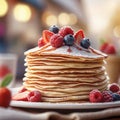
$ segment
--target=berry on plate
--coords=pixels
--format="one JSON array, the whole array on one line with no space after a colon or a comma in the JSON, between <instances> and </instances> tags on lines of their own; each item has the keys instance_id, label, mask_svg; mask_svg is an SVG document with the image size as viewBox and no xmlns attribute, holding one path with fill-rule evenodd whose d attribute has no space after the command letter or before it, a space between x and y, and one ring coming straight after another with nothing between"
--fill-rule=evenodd
<instances>
[{"instance_id":1,"label":"berry on plate","mask_svg":"<svg viewBox=\"0 0 120 120\"><path fill-rule=\"evenodd\" d=\"M74 38L72 34L69 34L64 37L64 41L65 45L72 46L74 43Z\"/></svg>"},{"instance_id":2,"label":"berry on plate","mask_svg":"<svg viewBox=\"0 0 120 120\"><path fill-rule=\"evenodd\" d=\"M54 34L50 39L50 42L51 46L57 48L62 46L63 44L63 37L58 34Z\"/></svg>"},{"instance_id":3,"label":"berry on plate","mask_svg":"<svg viewBox=\"0 0 120 120\"><path fill-rule=\"evenodd\" d=\"M38 91L31 91L28 95L27 97L28 101L33 102L40 102L41 100L41 93Z\"/></svg>"},{"instance_id":4,"label":"berry on plate","mask_svg":"<svg viewBox=\"0 0 120 120\"><path fill-rule=\"evenodd\" d=\"M90 102L95 103L103 101L102 100L102 93L97 89L93 90L92 90L89 95L89 98Z\"/></svg>"},{"instance_id":5,"label":"berry on plate","mask_svg":"<svg viewBox=\"0 0 120 120\"><path fill-rule=\"evenodd\" d=\"M54 25L50 27L49 30L54 33L55 33L55 34L59 32L59 27L55 25Z\"/></svg>"},{"instance_id":6,"label":"berry on plate","mask_svg":"<svg viewBox=\"0 0 120 120\"><path fill-rule=\"evenodd\" d=\"M111 92L109 91L104 91L102 92L103 100L101 101L106 102L112 102L113 101L113 97Z\"/></svg>"},{"instance_id":7,"label":"berry on plate","mask_svg":"<svg viewBox=\"0 0 120 120\"><path fill-rule=\"evenodd\" d=\"M24 87L20 87L22 88L17 92L20 93L27 91L28 90Z\"/></svg>"},{"instance_id":8,"label":"berry on plate","mask_svg":"<svg viewBox=\"0 0 120 120\"><path fill-rule=\"evenodd\" d=\"M111 83L113 84L110 84L108 89L113 92L118 92L120 90L120 86L116 83Z\"/></svg>"},{"instance_id":9,"label":"berry on plate","mask_svg":"<svg viewBox=\"0 0 120 120\"><path fill-rule=\"evenodd\" d=\"M84 33L82 29L80 29L80 30L76 32L74 36L75 40L75 44L76 42L79 46L81 40L85 37Z\"/></svg>"},{"instance_id":10,"label":"berry on plate","mask_svg":"<svg viewBox=\"0 0 120 120\"><path fill-rule=\"evenodd\" d=\"M54 33L48 30L43 30L42 36L45 44L46 44L51 41L50 40L50 39L53 34L54 36Z\"/></svg>"},{"instance_id":11,"label":"berry on plate","mask_svg":"<svg viewBox=\"0 0 120 120\"><path fill-rule=\"evenodd\" d=\"M27 96L28 98L29 91L23 91L25 92L18 93L12 96L12 100L19 101L28 101Z\"/></svg>"},{"instance_id":12,"label":"berry on plate","mask_svg":"<svg viewBox=\"0 0 120 120\"><path fill-rule=\"evenodd\" d=\"M73 29L69 26L65 26L61 28L58 33L63 37L64 37L69 34L72 34L73 36L74 32Z\"/></svg>"},{"instance_id":13,"label":"berry on plate","mask_svg":"<svg viewBox=\"0 0 120 120\"><path fill-rule=\"evenodd\" d=\"M83 38L80 43L80 44L83 48L88 49L90 47L90 43L89 39L85 38Z\"/></svg>"},{"instance_id":14,"label":"berry on plate","mask_svg":"<svg viewBox=\"0 0 120 120\"><path fill-rule=\"evenodd\" d=\"M113 98L113 101L120 101L120 95L116 93L114 93L112 94Z\"/></svg>"}]
</instances>

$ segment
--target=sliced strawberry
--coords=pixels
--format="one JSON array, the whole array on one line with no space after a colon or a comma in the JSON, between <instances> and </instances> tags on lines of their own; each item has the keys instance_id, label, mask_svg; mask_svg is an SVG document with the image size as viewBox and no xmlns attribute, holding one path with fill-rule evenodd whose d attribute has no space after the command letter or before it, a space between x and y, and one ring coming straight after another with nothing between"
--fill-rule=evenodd
<instances>
[{"instance_id":1,"label":"sliced strawberry","mask_svg":"<svg viewBox=\"0 0 120 120\"><path fill-rule=\"evenodd\" d=\"M50 43L50 38L53 34L54 36L54 33L48 30L43 30L43 32L42 36L44 40L44 42L46 45L49 41Z\"/></svg>"},{"instance_id":2,"label":"sliced strawberry","mask_svg":"<svg viewBox=\"0 0 120 120\"><path fill-rule=\"evenodd\" d=\"M41 37L38 41L38 46L41 47L45 45L47 43L45 43L43 38Z\"/></svg>"},{"instance_id":3,"label":"sliced strawberry","mask_svg":"<svg viewBox=\"0 0 120 120\"><path fill-rule=\"evenodd\" d=\"M75 43L80 44L80 41L85 37L84 33L82 29L80 29L80 30L76 32L74 36L75 40Z\"/></svg>"},{"instance_id":4,"label":"sliced strawberry","mask_svg":"<svg viewBox=\"0 0 120 120\"><path fill-rule=\"evenodd\" d=\"M100 46L100 49L103 53L107 47L107 46L110 44L106 42L104 43Z\"/></svg>"},{"instance_id":5,"label":"sliced strawberry","mask_svg":"<svg viewBox=\"0 0 120 120\"><path fill-rule=\"evenodd\" d=\"M20 87L22 88L17 92L20 93L27 91L28 90L24 87Z\"/></svg>"},{"instance_id":6,"label":"sliced strawberry","mask_svg":"<svg viewBox=\"0 0 120 120\"><path fill-rule=\"evenodd\" d=\"M111 44L110 43L104 51L105 53L110 54L116 54L116 49L114 45Z\"/></svg>"},{"instance_id":7,"label":"sliced strawberry","mask_svg":"<svg viewBox=\"0 0 120 120\"><path fill-rule=\"evenodd\" d=\"M28 101L27 97L29 93L29 91L25 91L25 92L15 94L12 98L12 100L19 101Z\"/></svg>"}]
</instances>

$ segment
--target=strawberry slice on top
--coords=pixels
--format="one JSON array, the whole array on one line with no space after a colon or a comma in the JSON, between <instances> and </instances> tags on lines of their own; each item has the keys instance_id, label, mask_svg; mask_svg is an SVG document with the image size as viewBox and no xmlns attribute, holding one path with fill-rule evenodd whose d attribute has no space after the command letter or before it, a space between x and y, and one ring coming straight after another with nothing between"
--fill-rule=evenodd
<instances>
[{"instance_id":1,"label":"strawberry slice on top","mask_svg":"<svg viewBox=\"0 0 120 120\"><path fill-rule=\"evenodd\" d=\"M50 38L53 34L54 36L54 33L48 30L43 30L42 36L45 43L48 44L46 43L50 42Z\"/></svg>"},{"instance_id":2,"label":"strawberry slice on top","mask_svg":"<svg viewBox=\"0 0 120 120\"><path fill-rule=\"evenodd\" d=\"M74 34L75 42L75 43L80 44L80 41L85 37L84 33L82 29L81 29Z\"/></svg>"}]
</instances>

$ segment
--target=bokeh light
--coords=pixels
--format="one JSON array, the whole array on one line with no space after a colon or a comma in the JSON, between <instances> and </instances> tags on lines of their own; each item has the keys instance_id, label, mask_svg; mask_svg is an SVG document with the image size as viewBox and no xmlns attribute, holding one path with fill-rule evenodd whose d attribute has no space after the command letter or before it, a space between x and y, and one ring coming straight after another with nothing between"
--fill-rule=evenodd
<instances>
[{"instance_id":1,"label":"bokeh light","mask_svg":"<svg viewBox=\"0 0 120 120\"><path fill-rule=\"evenodd\" d=\"M60 15L58 17L58 21L60 25L68 25L70 23L70 19L68 14L66 13L60 13Z\"/></svg>"},{"instance_id":2,"label":"bokeh light","mask_svg":"<svg viewBox=\"0 0 120 120\"><path fill-rule=\"evenodd\" d=\"M70 25L74 25L77 24L77 19L76 15L71 13L72 14L69 14L70 21Z\"/></svg>"},{"instance_id":3,"label":"bokeh light","mask_svg":"<svg viewBox=\"0 0 120 120\"><path fill-rule=\"evenodd\" d=\"M14 11L14 16L16 20L22 22L26 22L30 20L32 12L31 14L31 10L29 6L24 4L17 4L15 7L13 13Z\"/></svg>"},{"instance_id":4,"label":"bokeh light","mask_svg":"<svg viewBox=\"0 0 120 120\"><path fill-rule=\"evenodd\" d=\"M57 17L54 15L51 15L47 16L46 20L46 24L49 26L57 24Z\"/></svg>"},{"instance_id":5,"label":"bokeh light","mask_svg":"<svg viewBox=\"0 0 120 120\"><path fill-rule=\"evenodd\" d=\"M116 37L120 37L120 25L118 26L116 26L113 30L113 32Z\"/></svg>"},{"instance_id":6,"label":"bokeh light","mask_svg":"<svg viewBox=\"0 0 120 120\"><path fill-rule=\"evenodd\" d=\"M8 10L8 2L7 4L6 0L0 0L0 17L1 17L5 16Z\"/></svg>"}]
</instances>

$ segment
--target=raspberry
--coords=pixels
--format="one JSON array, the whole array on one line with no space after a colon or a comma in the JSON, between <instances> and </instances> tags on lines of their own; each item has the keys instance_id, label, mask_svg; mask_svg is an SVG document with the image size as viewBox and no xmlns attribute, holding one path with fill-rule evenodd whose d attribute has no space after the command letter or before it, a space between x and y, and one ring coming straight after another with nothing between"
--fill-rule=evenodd
<instances>
[{"instance_id":1,"label":"raspberry","mask_svg":"<svg viewBox=\"0 0 120 120\"><path fill-rule=\"evenodd\" d=\"M92 90L89 95L89 98L90 102L97 103L97 102L101 102L102 100L102 93L97 89L93 90Z\"/></svg>"},{"instance_id":2,"label":"raspberry","mask_svg":"<svg viewBox=\"0 0 120 120\"><path fill-rule=\"evenodd\" d=\"M120 90L120 86L116 83L113 83L109 85L109 90L113 92L118 92Z\"/></svg>"},{"instance_id":3,"label":"raspberry","mask_svg":"<svg viewBox=\"0 0 120 120\"><path fill-rule=\"evenodd\" d=\"M74 33L73 29L69 26L65 26L63 27L59 30L59 34L63 37L66 35L71 34L73 35Z\"/></svg>"},{"instance_id":4,"label":"raspberry","mask_svg":"<svg viewBox=\"0 0 120 120\"><path fill-rule=\"evenodd\" d=\"M27 97L28 101L33 102L40 102L41 100L41 93L38 91L31 91L28 95Z\"/></svg>"},{"instance_id":5,"label":"raspberry","mask_svg":"<svg viewBox=\"0 0 120 120\"><path fill-rule=\"evenodd\" d=\"M41 37L38 41L38 46L41 47L45 45L47 43L45 43L43 38Z\"/></svg>"},{"instance_id":6,"label":"raspberry","mask_svg":"<svg viewBox=\"0 0 120 120\"><path fill-rule=\"evenodd\" d=\"M111 92L107 91L104 91L102 92L103 100L101 101L105 102L109 102L113 101L113 98Z\"/></svg>"},{"instance_id":7,"label":"raspberry","mask_svg":"<svg viewBox=\"0 0 120 120\"><path fill-rule=\"evenodd\" d=\"M63 37L58 34L54 34L50 39L50 42L53 47L57 48L62 46L63 44Z\"/></svg>"}]
</instances>

